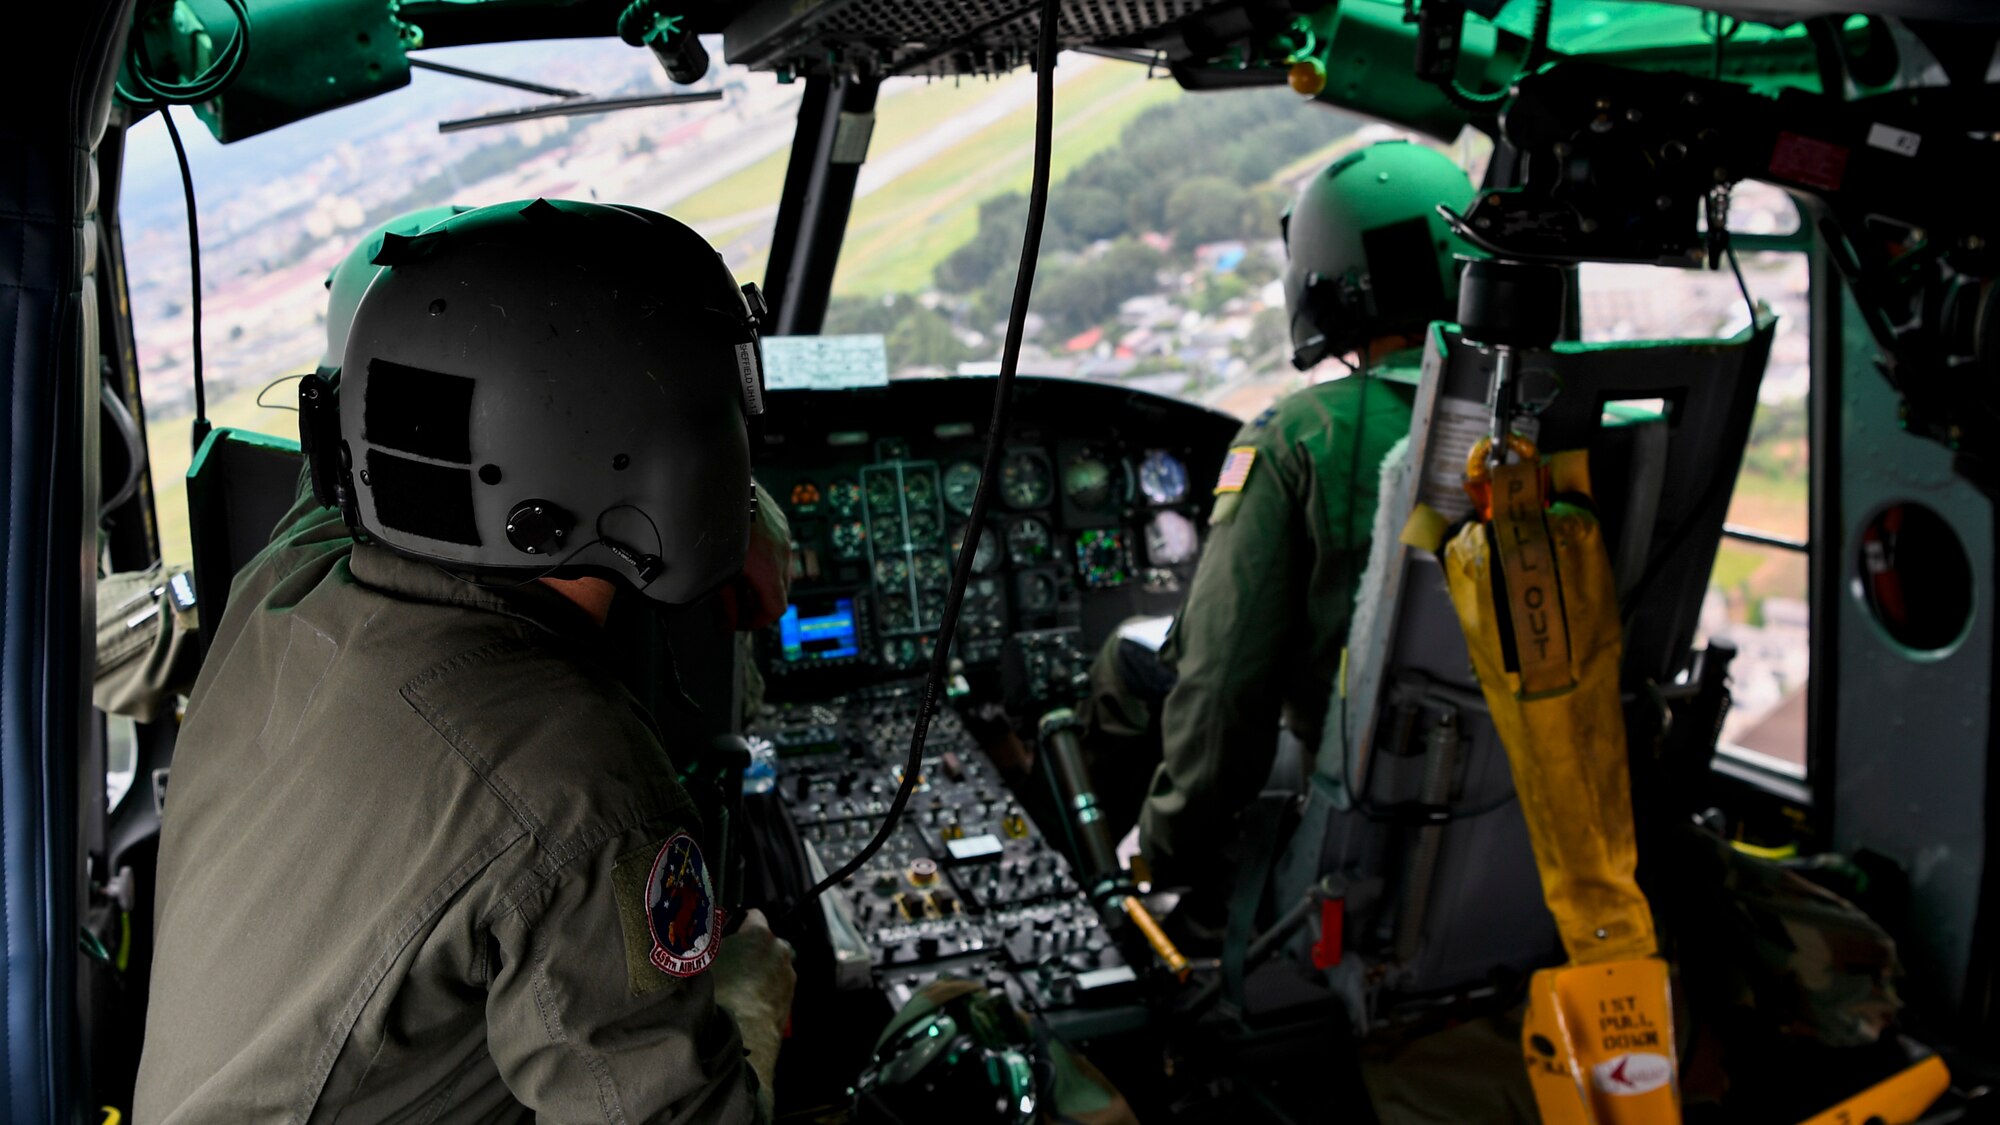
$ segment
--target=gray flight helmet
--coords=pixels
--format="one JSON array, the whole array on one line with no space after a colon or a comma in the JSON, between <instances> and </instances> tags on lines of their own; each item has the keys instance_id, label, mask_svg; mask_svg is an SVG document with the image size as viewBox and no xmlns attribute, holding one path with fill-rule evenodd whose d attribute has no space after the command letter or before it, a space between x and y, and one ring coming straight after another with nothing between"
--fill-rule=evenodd
<instances>
[{"instance_id":1,"label":"gray flight helmet","mask_svg":"<svg viewBox=\"0 0 2000 1125\"><path fill-rule=\"evenodd\" d=\"M739 286L715 249L695 231L661 214L592 203L538 200L475 208L410 237L388 234L373 263L381 267L354 312L337 387L309 385L304 399L316 487L360 535L391 550L491 583L592 575L618 580L660 604L686 604L734 577L742 568L754 511L747 419L763 410L756 323L765 310L754 286ZM333 397L334 409L315 418L314 395Z\"/></svg>"},{"instance_id":2,"label":"gray flight helmet","mask_svg":"<svg viewBox=\"0 0 2000 1125\"><path fill-rule=\"evenodd\" d=\"M324 285L329 293L326 314L327 346L319 365L321 373L337 370L341 363L348 333L354 314L368 285L382 268L374 263L386 235L413 236L444 220L469 211L469 206L443 205L414 210L388 219L376 227L356 245L328 275Z\"/></svg>"},{"instance_id":3,"label":"gray flight helmet","mask_svg":"<svg viewBox=\"0 0 2000 1125\"><path fill-rule=\"evenodd\" d=\"M1457 257L1476 253L1438 214L1440 204L1462 214L1475 194L1467 175L1448 156L1419 144L1390 140L1365 147L1336 160L1306 182L1281 223L1288 256L1283 281L1296 367L1304 370L1327 356L1357 352L1384 335L1415 335L1433 320L1450 320L1455 314L1459 275Z\"/></svg>"}]
</instances>

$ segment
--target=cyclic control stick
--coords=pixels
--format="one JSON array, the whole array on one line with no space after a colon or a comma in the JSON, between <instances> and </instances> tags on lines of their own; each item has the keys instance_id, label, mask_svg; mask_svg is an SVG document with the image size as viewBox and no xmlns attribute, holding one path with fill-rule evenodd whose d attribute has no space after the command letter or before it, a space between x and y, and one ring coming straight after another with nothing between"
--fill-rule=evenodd
<instances>
[{"instance_id":1,"label":"cyclic control stick","mask_svg":"<svg viewBox=\"0 0 2000 1125\"><path fill-rule=\"evenodd\" d=\"M1188 962L1126 880L1084 764L1079 734L1081 723L1070 709L1054 709L1042 719L1038 730L1062 814L1070 836L1074 857L1081 868L1082 882L1092 887L1091 898L1100 903L1114 898L1163 963L1178 979L1185 980L1191 971Z\"/></svg>"}]
</instances>

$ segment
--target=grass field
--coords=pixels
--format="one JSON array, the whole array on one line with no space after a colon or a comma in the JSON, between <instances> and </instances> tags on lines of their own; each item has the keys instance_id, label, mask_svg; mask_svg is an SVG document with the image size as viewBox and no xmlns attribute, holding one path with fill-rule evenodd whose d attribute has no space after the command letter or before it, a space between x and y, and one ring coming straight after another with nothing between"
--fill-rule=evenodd
<instances>
[{"instance_id":1,"label":"grass field","mask_svg":"<svg viewBox=\"0 0 2000 1125\"><path fill-rule=\"evenodd\" d=\"M834 291L844 295L884 295L919 291L930 286L934 265L976 233L978 205L991 197L1028 188L1032 166L1033 105L1023 105L999 120L955 142L903 176L858 201L847 231ZM1108 63L1098 65L1059 87L1051 175L1057 185L1070 169L1115 144L1123 128L1144 109L1179 96L1178 86L1166 81L1148 81L1140 68Z\"/></svg>"},{"instance_id":2,"label":"grass field","mask_svg":"<svg viewBox=\"0 0 2000 1125\"><path fill-rule=\"evenodd\" d=\"M995 121L950 141L892 180L857 200L846 234L834 291L841 295L882 295L921 291L929 286L934 265L976 233L978 204L1007 191L1026 191L1031 171L1034 106L1025 101ZM1116 143L1123 128L1144 109L1180 95L1172 81L1149 81L1139 67L1092 61L1058 87L1053 179ZM781 150L673 204L669 210L720 244L771 222L765 211L778 201L789 155ZM908 145L927 142L936 126L1033 77L1022 74L993 82L937 83L887 96L880 102L869 160L884 161ZM746 260L738 271L749 278L760 275L767 253L761 250Z\"/></svg>"},{"instance_id":3,"label":"grass field","mask_svg":"<svg viewBox=\"0 0 2000 1125\"><path fill-rule=\"evenodd\" d=\"M1004 90L1008 83L1022 81L1023 75L991 82L969 82L954 86L942 83L902 88L885 95L878 104L877 121L870 143L870 158L882 157L930 129L944 118L968 111ZM674 216L695 225L778 203L790 150L782 147L766 157L670 205Z\"/></svg>"}]
</instances>

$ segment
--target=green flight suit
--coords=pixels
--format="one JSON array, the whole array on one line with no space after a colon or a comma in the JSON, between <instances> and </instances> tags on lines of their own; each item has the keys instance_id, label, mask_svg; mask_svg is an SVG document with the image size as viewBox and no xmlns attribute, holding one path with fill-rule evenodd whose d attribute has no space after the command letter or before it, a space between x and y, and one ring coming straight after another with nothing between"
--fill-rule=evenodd
<instances>
[{"instance_id":1,"label":"green flight suit","mask_svg":"<svg viewBox=\"0 0 2000 1125\"><path fill-rule=\"evenodd\" d=\"M1234 836L1233 817L1253 801L1273 768L1279 718L1310 747L1314 745L1346 639L1357 583L1366 564L1377 499L1380 466L1388 450L1409 432L1415 374L1399 369L1316 384L1293 394L1242 428L1231 447L1256 451L1240 490L1218 493L1204 549L1181 612L1161 651L1161 660L1178 671L1160 718L1163 756L1140 812L1141 841L1157 882L1220 887L1229 877L1219 853Z\"/></svg>"},{"instance_id":2,"label":"green flight suit","mask_svg":"<svg viewBox=\"0 0 2000 1125\"><path fill-rule=\"evenodd\" d=\"M716 1005L711 974L672 975L656 967L647 911L663 845L698 823L649 717L592 657L597 628L583 611L539 583L489 590L351 538L336 514L303 497L264 552L242 572L186 713L164 816L152 995L133 1115L137 1122L387 1121L740 1122L758 1118L756 1087L735 1023Z\"/></svg>"}]
</instances>

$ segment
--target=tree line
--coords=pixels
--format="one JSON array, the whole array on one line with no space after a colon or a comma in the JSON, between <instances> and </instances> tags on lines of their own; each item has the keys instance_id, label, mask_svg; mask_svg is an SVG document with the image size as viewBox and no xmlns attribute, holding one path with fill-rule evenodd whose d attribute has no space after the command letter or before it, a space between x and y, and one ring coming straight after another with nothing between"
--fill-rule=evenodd
<instances>
[{"instance_id":1,"label":"tree line","mask_svg":"<svg viewBox=\"0 0 2000 1125\"><path fill-rule=\"evenodd\" d=\"M1285 89L1268 89L1202 95L1188 94L1146 109L1123 128L1115 145L1090 157L1052 187L1032 308L1045 321L1044 341L1059 341L1110 320L1125 299L1159 290L1162 271L1188 260L1195 245L1232 239L1259 240L1277 237L1288 192L1270 180L1277 171L1354 130L1356 119L1303 101ZM975 235L935 265L934 289L947 299L934 309L910 297L837 299L829 309L826 332L884 332L892 368L924 365L948 366L972 357L953 331L949 307L982 332L1006 318L1028 209L1026 195L1011 191L981 202ZM1164 252L1139 239L1150 231L1169 236L1172 250Z\"/></svg>"}]
</instances>

